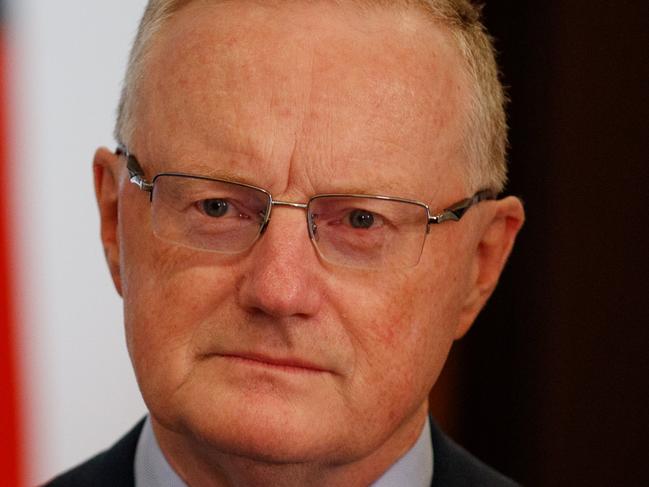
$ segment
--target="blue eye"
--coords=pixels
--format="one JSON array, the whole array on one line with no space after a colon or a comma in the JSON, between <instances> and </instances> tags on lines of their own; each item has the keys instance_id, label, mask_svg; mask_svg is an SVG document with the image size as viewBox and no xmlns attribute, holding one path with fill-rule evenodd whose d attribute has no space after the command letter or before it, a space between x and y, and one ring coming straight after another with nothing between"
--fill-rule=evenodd
<instances>
[{"instance_id":1,"label":"blue eye","mask_svg":"<svg viewBox=\"0 0 649 487\"><path fill-rule=\"evenodd\" d=\"M220 217L224 216L227 212L229 208L229 204L226 200L220 199L206 199L201 202L201 208L205 214L211 217Z\"/></svg>"},{"instance_id":2,"label":"blue eye","mask_svg":"<svg viewBox=\"0 0 649 487\"><path fill-rule=\"evenodd\" d=\"M373 213L363 210L355 210L350 213L349 218L350 223L353 228L362 229L367 229L371 228L374 224L375 219Z\"/></svg>"}]
</instances>

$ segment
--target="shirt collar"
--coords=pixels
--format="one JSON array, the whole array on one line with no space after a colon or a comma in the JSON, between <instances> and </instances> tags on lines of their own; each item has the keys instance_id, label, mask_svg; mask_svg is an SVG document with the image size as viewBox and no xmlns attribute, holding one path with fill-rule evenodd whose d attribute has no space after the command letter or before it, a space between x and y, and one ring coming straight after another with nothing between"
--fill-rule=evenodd
<instances>
[{"instance_id":1,"label":"shirt collar","mask_svg":"<svg viewBox=\"0 0 649 487\"><path fill-rule=\"evenodd\" d=\"M419 487L429 487L432 483L434 461L429 419L428 417L415 445L383 474L371 487L400 487L404 486ZM147 417L137 445L134 463L135 487L188 487L171 467L162 453L154 434L149 416Z\"/></svg>"},{"instance_id":2,"label":"shirt collar","mask_svg":"<svg viewBox=\"0 0 649 487\"><path fill-rule=\"evenodd\" d=\"M164 456L155 437L151 423L150 417L147 417L140 435L136 449L134 469L135 483L135 487L188 487L171 467Z\"/></svg>"},{"instance_id":3,"label":"shirt collar","mask_svg":"<svg viewBox=\"0 0 649 487\"><path fill-rule=\"evenodd\" d=\"M431 438L430 423L428 416L417 441L411 449L385 472L371 487L400 487L404 486L415 487L428 487L432 486L434 456Z\"/></svg>"}]
</instances>

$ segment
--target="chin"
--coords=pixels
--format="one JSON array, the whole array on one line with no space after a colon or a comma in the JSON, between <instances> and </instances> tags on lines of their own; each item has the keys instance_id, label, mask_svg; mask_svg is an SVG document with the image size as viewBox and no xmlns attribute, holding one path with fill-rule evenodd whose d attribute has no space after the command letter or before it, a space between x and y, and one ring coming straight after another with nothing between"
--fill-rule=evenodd
<instances>
[{"instance_id":1,"label":"chin","mask_svg":"<svg viewBox=\"0 0 649 487\"><path fill-rule=\"evenodd\" d=\"M340 449L340 444L332 434L331 424L315 411L289 405L273 398L258 401L254 404L243 404L237 400L226 398L211 403L205 408L200 407L186 412L182 419L183 434L192 436L206 447L225 453L271 464L303 463L330 458Z\"/></svg>"},{"instance_id":2,"label":"chin","mask_svg":"<svg viewBox=\"0 0 649 487\"><path fill-rule=\"evenodd\" d=\"M200 448L268 463L302 463L326 459L335 460L351 436L342 420L344 413L331 397L324 395L322 391L309 393L266 380L254 381L235 387L230 383L221 381L212 377L211 383L201 380L190 381L171 394L155 394L146 402L157 423L179 440L192 442Z\"/></svg>"}]
</instances>

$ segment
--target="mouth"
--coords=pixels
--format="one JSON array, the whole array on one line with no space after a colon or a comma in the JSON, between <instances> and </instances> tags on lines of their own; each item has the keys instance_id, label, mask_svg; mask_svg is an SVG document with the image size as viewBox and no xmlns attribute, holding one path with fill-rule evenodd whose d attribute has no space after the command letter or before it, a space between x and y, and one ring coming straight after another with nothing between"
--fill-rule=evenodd
<instances>
[{"instance_id":1,"label":"mouth","mask_svg":"<svg viewBox=\"0 0 649 487\"><path fill-rule=\"evenodd\" d=\"M227 360L244 365L255 367L262 367L273 370L294 373L329 373L332 372L317 365L301 359L291 358L279 358L269 357L264 355L243 353L234 353L232 354L218 354L218 356Z\"/></svg>"}]
</instances>

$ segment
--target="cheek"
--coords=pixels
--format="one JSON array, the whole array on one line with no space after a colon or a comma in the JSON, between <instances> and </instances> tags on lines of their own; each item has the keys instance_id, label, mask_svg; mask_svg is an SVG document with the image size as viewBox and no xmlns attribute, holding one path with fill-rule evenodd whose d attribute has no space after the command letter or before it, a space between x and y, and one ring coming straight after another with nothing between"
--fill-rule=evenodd
<instances>
[{"instance_id":1,"label":"cheek","mask_svg":"<svg viewBox=\"0 0 649 487\"><path fill-rule=\"evenodd\" d=\"M134 368L144 394L164 394L180 385L191 369L196 346L195 337L200 330L201 324L213 320L219 308L234 289L233 274L226 263L215 264L213 255L188 251L162 242L152 235L145 226L135 232L127 233L132 226L124 225L121 249L125 323L127 344Z\"/></svg>"},{"instance_id":2,"label":"cheek","mask_svg":"<svg viewBox=\"0 0 649 487\"><path fill-rule=\"evenodd\" d=\"M171 342L188 342L198 325L214 315L214 311L230 295L234 285L229 276L220 269L201 263L193 262L180 258L170 257L153 261L147 266L145 261L138 264L139 269L134 269L129 277L129 288L125 296L125 307L127 326L137 323L137 331L145 338L155 337Z\"/></svg>"},{"instance_id":3,"label":"cheek","mask_svg":"<svg viewBox=\"0 0 649 487\"><path fill-rule=\"evenodd\" d=\"M381 320L374 329L373 341L375 350L380 350L383 357L387 356L393 370L397 371L401 382L410 382L407 386L417 388L413 382L422 382L431 385L439 370L445 361L452 339L451 327L452 317L441 304L440 293L432 294L418 286L409 286L405 285L399 297L395 296L383 311Z\"/></svg>"},{"instance_id":4,"label":"cheek","mask_svg":"<svg viewBox=\"0 0 649 487\"><path fill-rule=\"evenodd\" d=\"M353 289L363 289L352 294L353 299L348 300L348 311L345 318L355 348L356 364L354 383L358 388L372 388L375 399L380 402L393 402L385 409L398 411L404 402L410 402L412 408L424 400L441 369L453 340L454 307L451 302L451 296L438 279L423 279L419 276L403 275L392 280L392 285L377 286L376 282L371 285L356 285Z\"/></svg>"},{"instance_id":5,"label":"cheek","mask_svg":"<svg viewBox=\"0 0 649 487\"><path fill-rule=\"evenodd\" d=\"M356 284L357 293L350 307L348 323L352 330L359 356L357 360L376 384L385 384L386 388L391 385L401 391L412 391L411 394L426 396L440 373L455 337L466 289L467 259L461 259L467 253L452 231L436 236L431 234L428 250L417 267L391 276Z\"/></svg>"},{"instance_id":6,"label":"cheek","mask_svg":"<svg viewBox=\"0 0 649 487\"><path fill-rule=\"evenodd\" d=\"M431 266L421 266L416 273L402 273L391 279L383 280L383 285L361 285L356 287L362 291L355 302L364 304L356 307L357 315L352 321L364 323L366 338L381 349L397 351L408 348L413 352L447 335L451 337L455 314L459 310L456 289L457 276L453 274L451 269L442 262L438 262ZM435 269L434 273L427 269Z\"/></svg>"}]
</instances>

